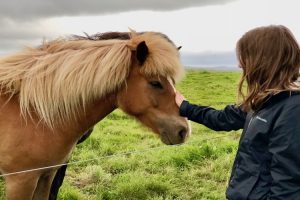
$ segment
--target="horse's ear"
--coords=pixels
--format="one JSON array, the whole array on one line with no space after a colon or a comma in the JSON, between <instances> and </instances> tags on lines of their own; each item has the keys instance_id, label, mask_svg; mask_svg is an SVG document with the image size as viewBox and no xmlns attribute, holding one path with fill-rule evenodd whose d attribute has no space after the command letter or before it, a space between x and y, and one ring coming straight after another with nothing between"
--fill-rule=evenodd
<instances>
[{"instance_id":1,"label":"horse's ear","mask_svg":"<svg viewBox=\"0 0 300 200\"><path fill-rule=\"evenodd\" d=\"M140 65L144 65L143 64L145 61L149 53L148 47L147 46L145 42L146 41L143 41L139 43L136 49L136 54L138 62L139 60Z\"/></svg>"}]
</instances>

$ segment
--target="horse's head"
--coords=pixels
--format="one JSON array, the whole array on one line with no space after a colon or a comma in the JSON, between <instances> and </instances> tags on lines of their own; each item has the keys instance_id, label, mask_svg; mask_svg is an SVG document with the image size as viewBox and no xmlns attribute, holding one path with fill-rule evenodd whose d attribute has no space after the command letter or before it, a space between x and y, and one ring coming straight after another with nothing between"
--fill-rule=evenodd
<instances>
[{"instance_id":1,"label":"horse's head","mask_svg":"<svg viewBox=\"0 0 300 200\"><path fill-rule=\"evenodd\" d=\"M167 48L160 52L156 52L161 56L167 56L167 58L160 57L163 60L156 60L155 55L155 49L151 48L151 44L147 45L147 41L142 41L137 44L133 51L133 59L130 72L124 86L118 94L118 106L124 111L130 115L133 116L160 136L161 140L166 144L177 144L185 142L190 134L190 127L186 118L179 116L179 109L175 101L175 83L173 75L180 72L173 69L161 69L157 70L154 68L164 68L164 61L175 59L176 60L174 68L182 66L177 63L179 61L177 49L169 40L168 42ZM169 64L173 62L170 60Z\"/></svg>"}]
</instances>

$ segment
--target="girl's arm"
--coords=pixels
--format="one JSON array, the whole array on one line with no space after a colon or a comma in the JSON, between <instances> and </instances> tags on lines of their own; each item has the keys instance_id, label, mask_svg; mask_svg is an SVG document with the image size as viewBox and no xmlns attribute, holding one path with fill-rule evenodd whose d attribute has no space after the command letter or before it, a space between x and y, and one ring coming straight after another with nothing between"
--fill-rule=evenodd
<instances>
[{"instance_id":1,"label":"girl's arm","mask_svg":"<svg viewBox=\"0 0 300 200\"><path fill-rule=\"evenodd\" d=\"M228 105L222 110L217 110L213 108L206 106L202 106L191 104L185 100L184 96L178 92L176 92L175 100L180 109L179 111L181 116L186 117L190 120L204 125L213 130L218 131L228 131L242 129L244 126L247 114L247 113L242 111L242 109L236 106L232 105Z\"/></svg>"}]
</instances>

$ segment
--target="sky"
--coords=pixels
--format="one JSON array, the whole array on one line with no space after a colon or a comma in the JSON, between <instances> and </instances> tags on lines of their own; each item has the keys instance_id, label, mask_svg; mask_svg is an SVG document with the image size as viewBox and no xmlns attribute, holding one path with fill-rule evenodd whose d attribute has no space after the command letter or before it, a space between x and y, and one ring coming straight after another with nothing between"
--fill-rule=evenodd
<instances>
[{"instance_id":1,"label":"sky","mask_svg":"<svg viewBox=\"0 0 300 200\"><path fill-rule=\"evenodd\" d=\"M17 51L27 46L38 46L44 40L49 40L74 34L82 35L86 33L91 34L110 31L127 31L131 28L137 31L155 31L165 33L177 46L182 46L181 53L182 62L185 66L198 67L236 67L235 50L235 45L238 39L247 31L256 27L277 24L285 25L293 32L297 40L300 41L300 16L298 0L150 0L44 0L10 0L0 2L0 55L4 56Z\"/></svg>"}]
</instances>

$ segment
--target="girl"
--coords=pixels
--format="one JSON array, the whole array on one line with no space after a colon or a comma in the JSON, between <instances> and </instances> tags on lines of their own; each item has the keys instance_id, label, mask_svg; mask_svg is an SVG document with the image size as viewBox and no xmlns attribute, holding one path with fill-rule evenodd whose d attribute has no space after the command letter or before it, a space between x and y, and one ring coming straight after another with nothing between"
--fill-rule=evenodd
<instances>
[{"instance_id":1,"label":"girl","mask_svg":"<svg viewBox=\"0 0 300 200\"><path fill-rule=\"evenodd\" d=\"M210 107L190 104L179 92L176 96L176 101L180 109L180 114L188 119L202 124L216 131L227 131L243 129L238 150L233 166L230 179L226 193L226 197L231 200L259 199L264 200L295 200L300 199L300 85L298 81L300 64L300 54L299 45L289 29L281 25L272 25L253 29L244 34L237 43L236 50L238 60L243 72L240 81L238 89L239 105L227 105L223 110L216 110Z\"/></svg>"}]
</instances>

